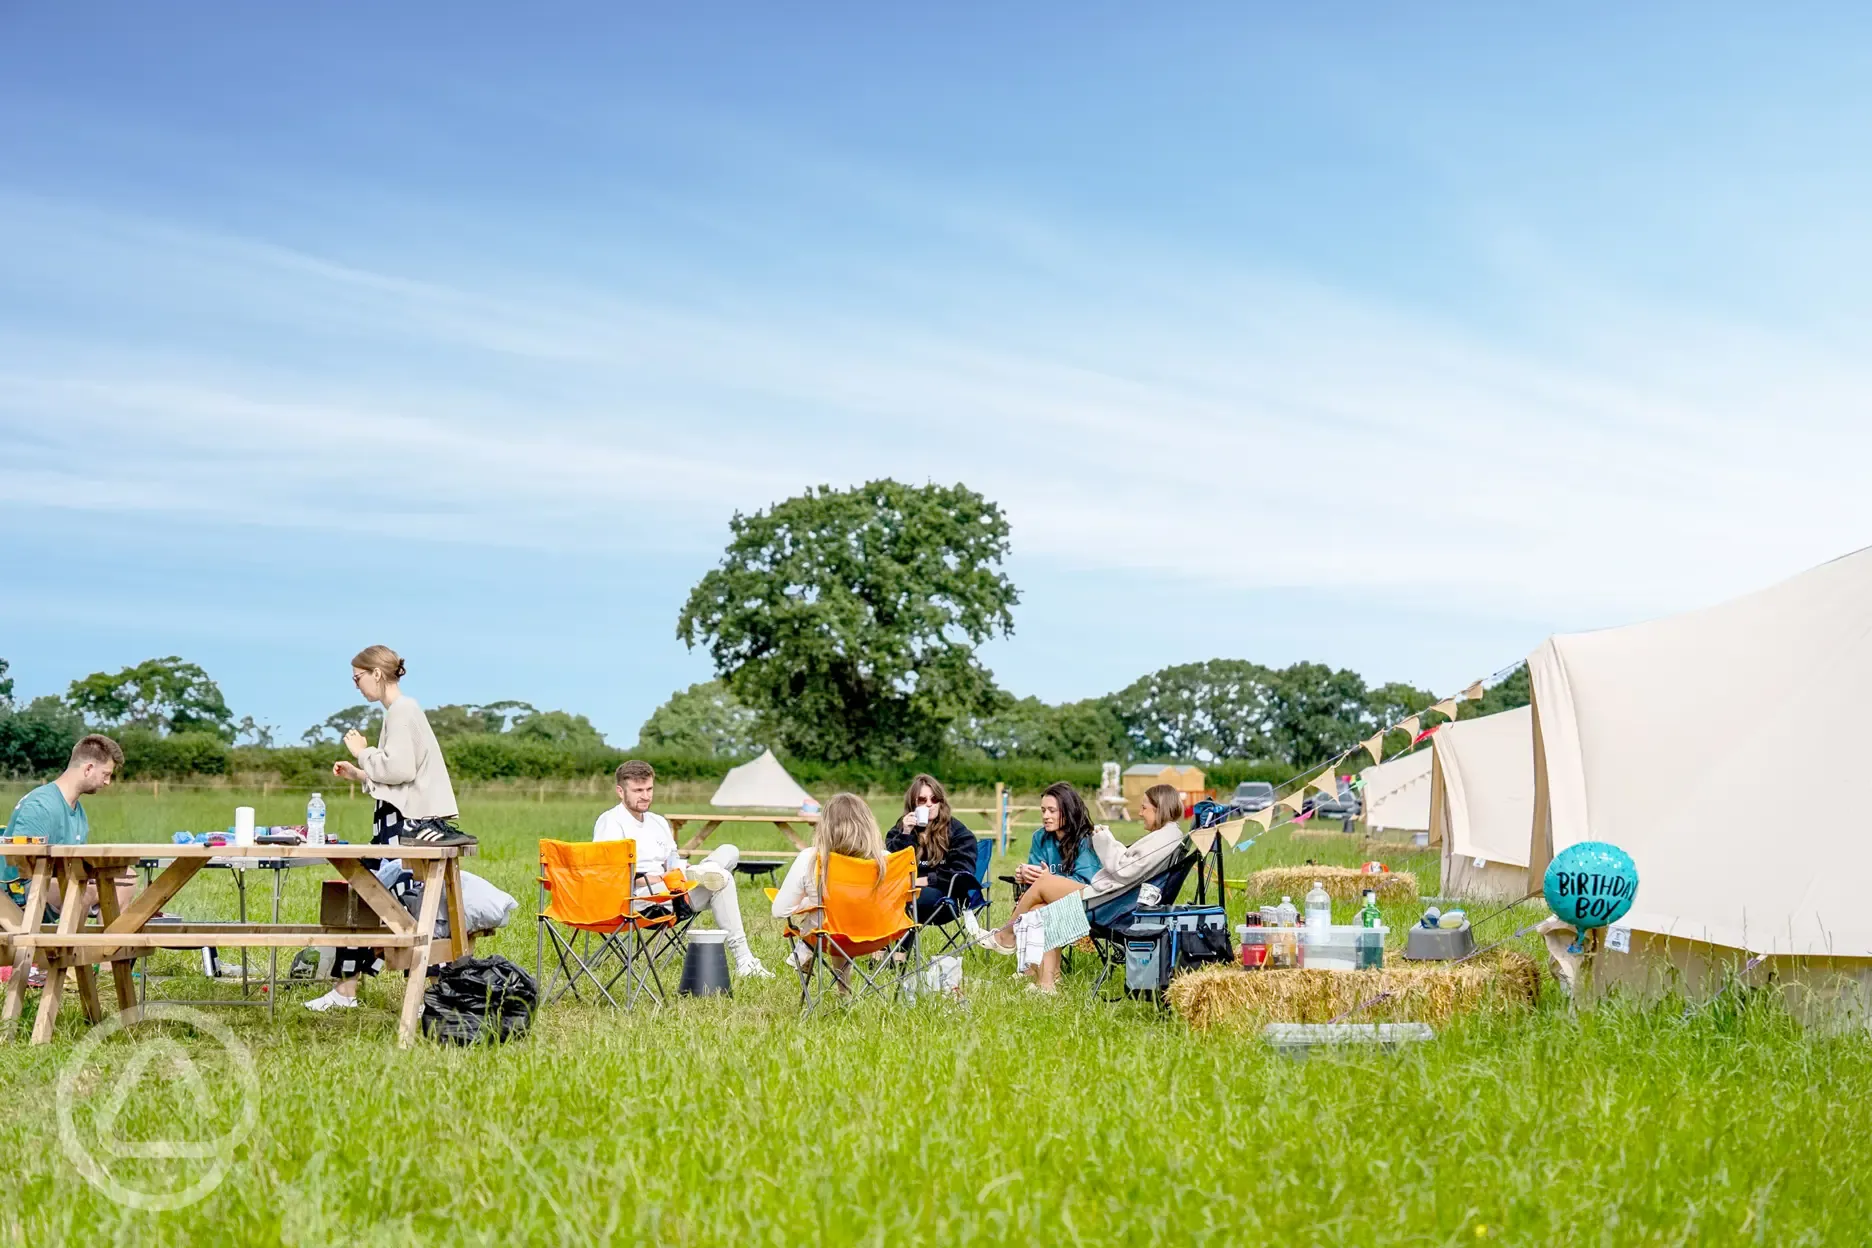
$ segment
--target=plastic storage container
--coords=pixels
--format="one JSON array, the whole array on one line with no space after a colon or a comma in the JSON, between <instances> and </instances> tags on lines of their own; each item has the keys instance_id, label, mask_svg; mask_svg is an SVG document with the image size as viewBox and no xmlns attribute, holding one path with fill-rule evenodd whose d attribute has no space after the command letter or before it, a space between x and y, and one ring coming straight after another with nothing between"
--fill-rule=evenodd
<instances>
[{"instance_id":1,"label":"plastic storage container","mask_svg":"<svg viewBox=\"0 0 1872 1248\"><path fill-rule=\"evenodd\" d=\"M1368 941L1375 941L1378 951L1378 965L1382 966L1383 944L1388 928L1381 926L1370 928L1354 925L1334 925L1323 929L1305 928L1300 931L1300 966L1309 969L1342 970L1348 971L1361 969L1361 944ZM1366 946L1365 965L1369 965L1370 951Z\"/></svg>"}]
</instances>

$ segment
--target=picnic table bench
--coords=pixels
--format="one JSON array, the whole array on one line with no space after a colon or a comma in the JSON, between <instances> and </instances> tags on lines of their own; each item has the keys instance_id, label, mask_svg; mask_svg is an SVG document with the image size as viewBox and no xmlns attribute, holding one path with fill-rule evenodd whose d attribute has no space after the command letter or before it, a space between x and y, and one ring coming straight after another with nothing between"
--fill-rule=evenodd
<instances>
[{"instance_id":1,"label":"picnic table bench","mask_svg":"<svg viewBox=\"0 0 1872 1248\"><path fill-rule=\"evenodd\" d=\"M434 951L436 924L446 891L450 923L443 961L462 956L466 936L459 861L476 847L356 844L219 846L128 844L48 845L0 844L0 857L31 873L24 910L0 894L0 939L12 945L14 964L0 1013L0 1026L11 1027L23 1012L28 966L36 959L47 975L31 1037L33 1045L50 1041L64 992L66 969L72 969L85 1016L94 1023L104 1018L92 964L110 962L119 1009L136 1008L132 962L155 949L332 946L408 950L408 978L399 1018L398 1045L408 1048L418 1035L425 976ZM363 931L310 924L156 921L163 905L214 860L244 857L263 859L309 858L326 861L382 921L387 931ZM360 860L398 856L424 886L420 913L413 917ZM120 910L113 881L139 860L154 856L170 863ZM87 883L96 880L99 921L91 922L83 900ZM58 889L58 923L49 931L44 926L47 900Z\"/></svg>"},{"instance_id":2,"label":"picnic table bench","mask_svg":"<svg viewBox=\"0 0 1872 1248\"><path fill-rule=\"evenodd\" d=\"M705 814L667 814L663 816L679 838L686 824L700 822L702 827L680 846L685 855L700 846L724 824L769 824L778 828L796 849L804 849L806 845L797 833L794 824L804 824L809 831L820 819L819 814L737 815L709 813Z\"/></svg>"}]
</instances>

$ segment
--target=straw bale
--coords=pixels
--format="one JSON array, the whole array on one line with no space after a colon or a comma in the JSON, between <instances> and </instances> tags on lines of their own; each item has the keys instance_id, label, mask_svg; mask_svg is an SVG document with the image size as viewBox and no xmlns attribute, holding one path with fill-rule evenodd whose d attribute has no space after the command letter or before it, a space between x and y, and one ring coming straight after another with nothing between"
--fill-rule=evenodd
<instances>
[{"instance_id":1,"label":"straw bale","mask_svg":"<svg viewBox=\"0 0 1872 1248\"><path fill-rule=\"evenodd\" d=\"M1308 843L1309 848L1315 845L1330 844L1353 848L1363 858L1383 860L1387 855L1412 852L1426 852L1412 848L1407 840L1376 838L1326 829L1316 831L1296 830L1290 834L1294 840Z\"/></svg>"},{"instance_id":2,"label":"straw bale","mask_svg":"<svg viewBox=\"0 0 1872 1248\"><path fill-rule=\"evenodd\" d=\"M1524 954L1504 949L1463 963L1409 964L1364 971L1292 970L1246 970L1230 966L1209 966L1176 977L1166 993L1168 1003L1194 1030L1257 1033L1266 1023L1326 1023L1364 1003L1371 1002L1342 1020L1350 1022L1422 1021L1441 1027L1456 1015L1486 1009L1532 1008L1537 998L1538 972L1535 962Z\"/></svg>"},{"instance_id":3,"label":"straw bale","mask_svg":"<svg viewBox=\"0 0 1872 1248\"><path fill-rule=\"evenodd\" d=\"M1366 889L1375 889L1381 902L1416 900L1419 894L1416 875L1410 872L1391 872L1369 875L1353 867L1309 865L1265 868L1252 874L1246 883L1251 897L1276 899L1283 895L1291 896L1298 902L1318 879L1329 895L1338 901L1357 901Z\"/></svg>"}]
</instances>

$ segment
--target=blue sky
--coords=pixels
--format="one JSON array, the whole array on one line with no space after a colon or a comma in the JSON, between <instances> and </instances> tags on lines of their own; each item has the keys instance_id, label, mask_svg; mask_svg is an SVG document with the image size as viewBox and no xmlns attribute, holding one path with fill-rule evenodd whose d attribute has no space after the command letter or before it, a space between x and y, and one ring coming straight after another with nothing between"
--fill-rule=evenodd
<instances>
[{"instance_id":1,"label":"blue sky","mask_svg":"<svg viewBox=\"0 0 1872 1248\"><path fill-rule=\"evenodd\" d=\"M967 482L1012 518L1018 632L985 652L1006 687L1054 700L1101 694L1164 664L1217 657L1324 661L1447 691L1516 660L1552 631L1613 624L1717 601L1866 544L1872 461L1867 133L1872 43L1861 11L1713 5L1581 6L1543 21L1505 5L1193 5L868 6L455 4L377 6L0 4L0 648L26 696L160 653L202 662L241 713L297 733L350 700L347 657L379 640L402 650L425 703L520 698L586 713L620 744L669 692L710 673L673 635L685 591L720 556L728 518L816 485L885 476Z\"/></svg>"}]
</instances>

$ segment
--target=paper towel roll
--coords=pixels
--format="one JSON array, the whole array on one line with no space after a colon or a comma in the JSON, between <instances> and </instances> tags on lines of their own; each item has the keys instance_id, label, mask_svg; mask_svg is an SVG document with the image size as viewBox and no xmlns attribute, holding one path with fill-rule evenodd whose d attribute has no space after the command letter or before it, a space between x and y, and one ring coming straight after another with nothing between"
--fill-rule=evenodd
<instances>
[{"instance_id":1,"label":"paper towel roll","mask_svg":"<svg viewBox=\"0 0 1872 1248\"><path fill-rule=\"evenodd\" d=\"M238 846L250 846L254 844L255 830L255 809L248 806L239 806L235 812L235 841Z\"/></svg>"}]
</instances>

